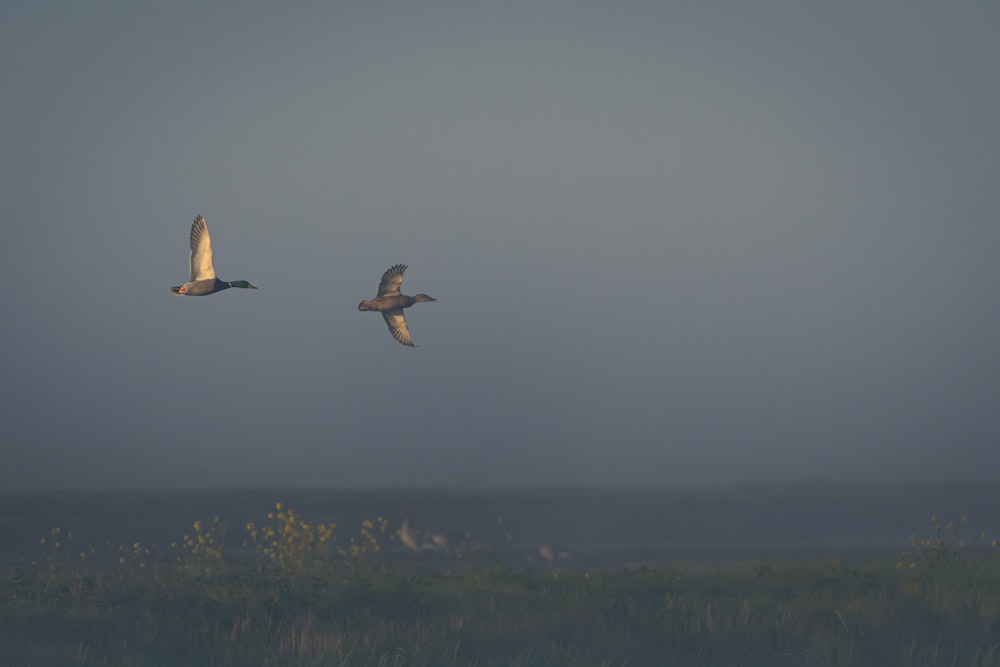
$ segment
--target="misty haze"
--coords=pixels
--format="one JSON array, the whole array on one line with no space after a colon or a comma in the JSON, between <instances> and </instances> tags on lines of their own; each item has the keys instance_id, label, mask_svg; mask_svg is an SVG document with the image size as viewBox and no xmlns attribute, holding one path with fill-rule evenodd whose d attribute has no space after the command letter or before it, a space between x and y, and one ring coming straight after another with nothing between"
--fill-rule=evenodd
<instances>
[{"instance_id":1,"label":"misty haze","mask_svg":"<svg viewBox=\"0 0 1000 667\"><path fill-rule=\"evenodd\" d=\"M307 487L695 486L824 478L851 482L996 480L998 425L998 162L995 21L931 6L901 12L789 6L773 17L736 3L728 8L530 4L458 9L445 4L282 8L269 6L88 9L15 3L2 10L5 150L3 275L2 488L7 490ZM355 312L386 266L408 264L404 289L433 294L439 303L406 311L416 350L393 343L376 317ZM219 275L260 287L178 300L167 291L187 277L189 227L196 213L207 216Z\"/></svg>"}]
</instances>

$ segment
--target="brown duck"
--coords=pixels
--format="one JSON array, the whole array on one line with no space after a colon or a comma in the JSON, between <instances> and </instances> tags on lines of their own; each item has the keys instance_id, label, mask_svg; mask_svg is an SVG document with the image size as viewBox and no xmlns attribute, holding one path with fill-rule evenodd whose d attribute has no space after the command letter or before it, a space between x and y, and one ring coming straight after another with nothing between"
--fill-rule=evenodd
<instances>
[{"instance_id":1,"label":"brown duck","mask_svg":"<svg viewBox=\"0 0 1000 667\"><path fill-rule=\"evenodd\" d=\"M408 267L403 264L397 264L386 271L382 276L377 295L374 299L361 301L358 307L359 311L377 311L381 312L392 336L400 343L407 346L414 347L404 315L403 309L407 308L418 302L434 302L436 299L422 293L411 296L401 294L400 289L403 279L403 274Z\"/></svg>"}]
</instances>

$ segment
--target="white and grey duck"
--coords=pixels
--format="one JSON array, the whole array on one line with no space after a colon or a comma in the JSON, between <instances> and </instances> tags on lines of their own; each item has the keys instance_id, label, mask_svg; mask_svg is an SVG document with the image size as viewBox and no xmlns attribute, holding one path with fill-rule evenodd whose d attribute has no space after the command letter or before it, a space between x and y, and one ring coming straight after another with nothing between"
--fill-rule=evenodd
<instances>
[{"instance_id":1,"label":"white and grey duck","mask_svg":"<svg viewBox=\"0 0 1000 667\"><path fill-rule=\"evenodd\" d=\"M203 215L198 215L191 226L190 237L190 280L182 285L171 287L170 291L178 296L203 296L213 294L231 288L242 288L257 289L257 287L244 280L228 281L223 281L217 278L213 262L213 255L210 238Z\"/></svg>"}]
</instances>

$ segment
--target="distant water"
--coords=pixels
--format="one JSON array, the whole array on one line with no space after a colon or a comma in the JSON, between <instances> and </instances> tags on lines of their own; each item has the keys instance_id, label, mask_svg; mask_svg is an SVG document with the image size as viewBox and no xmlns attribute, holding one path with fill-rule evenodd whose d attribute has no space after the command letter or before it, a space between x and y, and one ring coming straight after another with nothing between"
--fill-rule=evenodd
<instances>
[{"instance_id":1,"label":"distant water","mask_svg":"<svg viewBox=\"0 0 1000 667\"><path fill-rule=\"evenodd\" d=\"M817 481L778 485L741 485L711 489L549 488L465 490L328 490L272 489L139 492L43 492L0 495L0 562L10 565L39 553L39 541L54 527L74 531L76 543L101 548L107 543L167 544L190 532L194 520L210 521L216 514L229 526L229 543L237 545L244 539L243 528L248 521L260 522L279 500L309 520L336 521L338 535L356 535L363 520L384 516L397 529L402 508L409 508L413 526L437 532L472 533L481 543L493 539L504 544L504 552L511 562L524 562L525 555L542 543L556 543L576 556L574 563L610 566L674 559L752 557L868 551L889 551L903 548L910 534L931 532L931 514L945 521L968 515L967 538L986 530L990 537L1000 537L1000 484L847 484Z\"/></svg>"}]
</instances>

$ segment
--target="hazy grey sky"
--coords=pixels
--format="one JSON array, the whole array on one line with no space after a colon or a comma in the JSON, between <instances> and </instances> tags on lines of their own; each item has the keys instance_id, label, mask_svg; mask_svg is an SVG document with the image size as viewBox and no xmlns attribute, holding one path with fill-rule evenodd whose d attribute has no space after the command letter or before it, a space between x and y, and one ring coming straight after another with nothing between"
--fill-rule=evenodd
<instances>
[{"instance_id":1,"label":"hazy grey sky","mask_svg":"<svg viewBox=\"0 0 1000 667\"><path fill-rule=\"evenodd\" d=\"M21 1L0 6L2 282L1 488L310 485L692 484L801 479L996 479L1000 455L1000 220L999 7L993 3L496 2L84 3ZM186 281L189 225L197 213L206 215L220 278L250 280L261 289L177 299L167 289ZM378 314L357 312L387 267L408 263L404 293L427 292L440 300L407 311L416 350L395 343Z\"/></svg>"}]
</instances>

